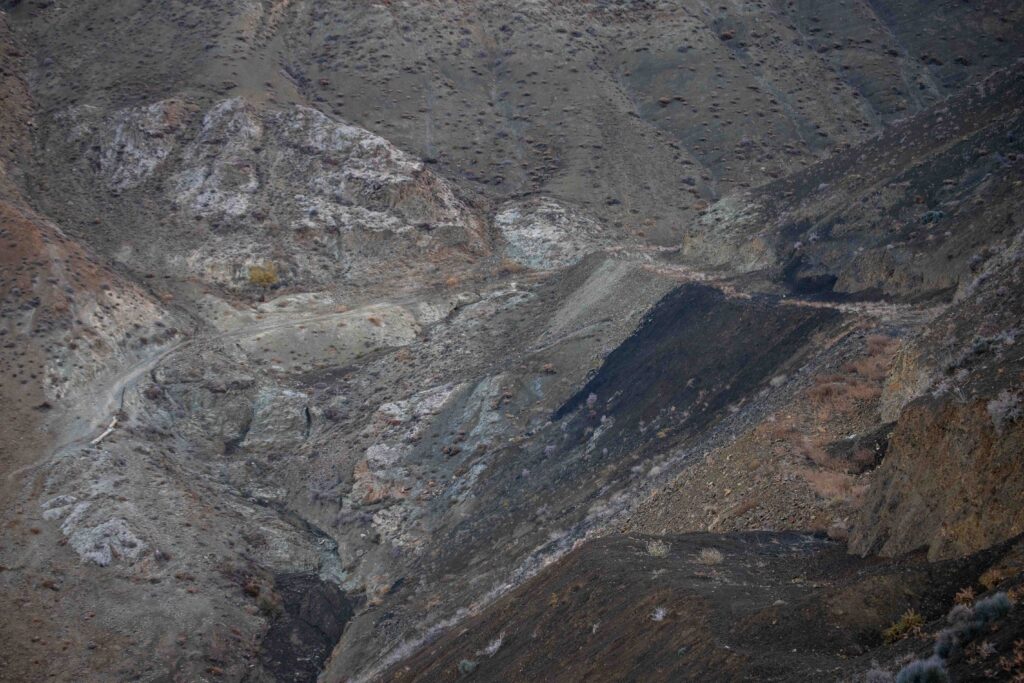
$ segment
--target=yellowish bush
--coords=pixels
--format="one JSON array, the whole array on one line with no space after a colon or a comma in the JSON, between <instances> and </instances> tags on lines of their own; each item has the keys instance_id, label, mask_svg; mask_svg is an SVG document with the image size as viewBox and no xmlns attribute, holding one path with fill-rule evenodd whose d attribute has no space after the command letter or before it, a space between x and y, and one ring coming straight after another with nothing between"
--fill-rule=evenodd
<instances>
[{"instance_id":1,"label":"yellowish bush","mask_svg":"<svg viewBox=\"0 0 1024 683\"><path fill-rule=\"evenodd\" d=\"M921 628L925 622L923 616L914 610L910 609L903 614L899 620L890 627L882 632L886 644L892 644L912 634L919 633Z\"/></svg>"},{"instance_id":2,"label":"yellowish bush","mask_svg":"<svg viewBox=\"0 0 1024 683\"><path fill-rule=\"evenodd\" d=\"M277 266L272 262L265 262L264 264L250 266L249 271L249 280L251 284L261 287L268 288L276 284L279 279Z\"/></svg>"}]
</instances>

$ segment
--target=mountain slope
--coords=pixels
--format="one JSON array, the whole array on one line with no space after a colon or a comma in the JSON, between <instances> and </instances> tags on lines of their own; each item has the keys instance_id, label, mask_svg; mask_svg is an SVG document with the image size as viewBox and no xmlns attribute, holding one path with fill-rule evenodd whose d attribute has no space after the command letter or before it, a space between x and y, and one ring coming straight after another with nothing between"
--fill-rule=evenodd
<instances>
[{"instance_id":1,"label":"mountain slope","mask_svg":"<svg viewBox=\"0 0 1024 683\"><path fill-rule=\"evenodd\" d=\"M1012 2L590 1L473 2L252 0L220 2L5 2L0 24L0 339L2 432L0 606L14 618L0 626L3 673L16 680L279 680L732 678L860 677L877 657L892 671L904 656L925 654L955 593L1020 592L1020 311L1023 9ZM968 680L999 660L980 641L965 639L944 661ZM991 647L1010 662L1021 616L1017 606L991 621ZM908 639L885 646L881 632L911 607L927 619Z\"/></svg>"}]
</instances>

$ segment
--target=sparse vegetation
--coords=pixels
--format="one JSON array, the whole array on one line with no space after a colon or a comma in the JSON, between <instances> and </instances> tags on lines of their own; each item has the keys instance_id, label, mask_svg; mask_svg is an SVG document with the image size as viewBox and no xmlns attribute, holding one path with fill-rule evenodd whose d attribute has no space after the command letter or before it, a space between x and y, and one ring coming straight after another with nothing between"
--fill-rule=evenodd
<instances>
[{"instance_id":1,"label":"sparse vegetation","mask_svg":"<svg viewBox=\"0 0 1024 683\"><path fill-rule=\"evenodd\" d=\"M667 556L670 548L668 544L661 540L657 539L647 541L646 548L649 555L658 558L662 558Z\"/></svg>"},{"instance_id":2,"label":"sparse vegetation","mask_svg":"<svg viewBox=\"0 0 1024 683\"><path fill-rule=\"evenodd\" d=\"M890 644L894 643L912 634L919 633L921 628L925 622L923 616L913 609L909 609L891 626L883 631L883 638L886 644Z\"/></svg>"},{"instance_id":3,"label":"sparse vegetation","mask_svg":"<svg viewBox=\"0 0 1024 683\"><path fill-rule=\"evenodd\" d=\"M864 486L855 486L855 480L852 476L845 473L826 470L815 470L807 468L797 470L815 493L823 498L830 500L842 500L848 502L853 502L863 494Z\"/></svg>"},{"instance_id":4,"label":"sparse vegetation","mask_svg":"<svg viewBox=\"0 0 1024 683\"><path fill-rule=\"evenodd\" d=\"M972 639L984 632L987 627L1007 615L1012 607L1011 601L1006 593L1000 592L979 600L972 606L962 602L969 592L962 589L956 596L954 606L947 615L946 620L949 626L938 633L935 640L932 657L912 662L902 669L896 677L897 683L929 683L949 680L944 663L958 648L965 648ZM919 634L924 624L923 617L913 610L908 610L898 622L884 632L885 643L891 644L913 633ZM996 653L990 644L981 643L970 648L972 657L985 659Z\"/></svg>"},{"instance_id":5,"label":"sparse vegetation","mask_svg":"<svg viewBox=\"0 0 1024 683\"><path fill-rule=\"evenodd\" d=\"M979 579L979 583L988 590L996 588L1000 583L1014 575L1016 573L1012 568L1004 566L994 566L986 570Z\"/></svg>"},{"instance_id":6,"label":"sparse vegetation","mask_svg":"<svg viewBox=\"0 0 1024 683\"><path fill-rule=\"evenodd\" d=\"M899 671L895 679L895 683L945 683L950 680L942 659L934 656L924 660L915 660Z\"/></svg>"},{"instance_id":7,"label":"sparse vegetation","mask_svg":"<svg viewBox=\"0 0 1024 683\"><path fill-rule=\"evenodd\" d=\"M972 587L966 587L957 592L954 598L954 603L958 605L968 605L973 603L975 598L975 593Z\"/></svg>"},{"instance_id":8,"label":"sparse vegetation","mask_svg":"<svg viewBox=\"0 0 1024 683\"><path fill-rule=\"evenodd\" d=\"M249 280L250 284L266 289L272 287L278 283L279 279L278 268L273 262L266 262L260 265L254 265L249 267Z\"/></svg>"},{"instance_id":9,"label":"sparse vegetation","mask_svg":"<svg viewBox=\"0 0 1024 683\"><path fill-rule=\"evenodd\" d=\"M1008 595L1004 592L998 592L988 597L978 601L974 606L974 613L979 620L986 624L1005 617L1009 612L1012 606Z\"/></svg>"},{"instance_id":10,"label":"sparse vegetation","mask_svg":"<svg viewBox=\"0 0 1024 683\"><path fill-rule=\"evenodd\" d=\"M39 3L0 18L7 81L41 89L26 115L0 104L0 201L51 212L42 242L3 223L2 361L12 447L4 445L11 537L0 572L10 585L10 680L50 676L328 679L378 676L385 680L752 678L851 680L886 683L945 680L977 656L993 680L1024 674L1024 645L1014 599L1019 461L1007 435L1020 433L1024 395L1020 342L995 341L947 378L964 402L928 401L928 385L973 334L996 335L1021 321L1022 84L1017 9L1006 1L879 9L870 3L793 3L780 7L686 7L684 3L465 3L298 3L285 11L255 3L176 3L142 14L129 3ZM86 571L79 561L99 547L122 565ZM148 322L157 315L183 328L174 346ZM97 249L86 269L66 245L80 237ZM89 447L121 399L117 433ZM128 29L124 49L90 57ZM180 68L209 57L211 69Z\"/></svg>"},{"instance_id":11,"label":"sparse vegetation","mask_svg":"<svg viewBox=\"0 0 1024 683\"><path fill-rule=\"evenodd\" d=\"M702 564L711 566L720 564L724 561L724 556L718 549L706 547L699 552L697 560Z\"/></svg>"},{"instance_id":12,"label":"sparse vegetation","mask_svg":"<svg viewBox=\"0 0 1024 683\"><path fill-rule=\"evenodd\" d=\"M1000 657L997 663L997 668L986 670L986 676L993 679L997 679L1002 676L1009 680L1016 682L1024 679L1024 639L1019 639L1014 642L1012 651L1009 655Z\"/></svg>"},{"instance_id":13,"label":"sparse vegetation","mask_svg":"<svg viewBox=\"0 0 1024 683\"><path fill-rule=\"evenodd\" d=\"M840 373L821 375L815 378L815 383L808 391L809 397L820 403L819 409L822 419L827 419L832 412L849 413L854 409L857 403L877 400L881 394L881 385L887 376L899 343L894 339L884 335L869 335L865 342L865 354L857 358L844 363L840 368Z\"/></svg>"}]
</instances>

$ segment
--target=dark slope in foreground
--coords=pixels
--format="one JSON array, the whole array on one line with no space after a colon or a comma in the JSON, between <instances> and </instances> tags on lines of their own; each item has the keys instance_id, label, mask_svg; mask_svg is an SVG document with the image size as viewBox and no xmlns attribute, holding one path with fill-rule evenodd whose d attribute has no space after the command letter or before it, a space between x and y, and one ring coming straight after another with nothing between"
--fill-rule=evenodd
<instances>
[{"instance_id":1,"label":"dark slope in foreground","mask_svg":"<svg viewBox=\"0 0 1024 683\"><path fill-rule=\"evenodd\" d=\"M389 681L688 681L762 681L857 680L875 664L930 649L928 636L885 646L881 633L911 607L923 614L929 635L940 628L958 590L977 584L990 567L1020 567L1020 543L998 547L961 560L929 564L919 554L890 562L849 557L841 545L794 533L750 533L725 535L697 534L661 538L613 536L588 543L475 617L469 619L384 676ZM1000 621L989 638L1003 646L1024 634L1024 620L1019 609ZM962 675L955 680L982 680L985 663L968 664L963 656L953 659Z\"/></svg>"}]
</instances>

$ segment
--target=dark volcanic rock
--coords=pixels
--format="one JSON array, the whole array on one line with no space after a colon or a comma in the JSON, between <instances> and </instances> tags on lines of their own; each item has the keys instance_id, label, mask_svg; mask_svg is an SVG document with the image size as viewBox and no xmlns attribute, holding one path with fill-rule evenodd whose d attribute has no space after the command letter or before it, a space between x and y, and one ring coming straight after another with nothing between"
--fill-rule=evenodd
<instances>
[{"instance_id":1,"label":"dark volcanic rock","mask_svg":"<svg viewBox=\"0 0 1024 683\"><path fill-rule=\"evenodd\" d=\"M745 400L797 358L816 332L842 318L837 310L787 305L775 297L731 298L714 288L689 283L669 293L649 312L635 333L607 357L603 365L584 387L554 414L558 420L583 407L582 411L566 429L570 433L596 429L608 419L614 420L599 438L600 445L616 452L628 451L643 441L662 440L679 431L695 434L723 416L729 407Z\"/></svg>"},{"instance_id":2,"label":"dark volcanic rock","mask_svg":"<svg viewBox=\"0 0 1024 683\"><path fill-rule=\"evenodd\" d=\"M308 683L316 681L324 662L354 613L354 605L336 585L326 582L311 574L291 574L275 577L275 590L281 601L281 612L272 622L261 644L260 654L263 665L282 683Z\"/></svg>"}]
</instances>

